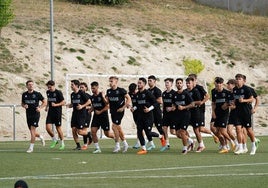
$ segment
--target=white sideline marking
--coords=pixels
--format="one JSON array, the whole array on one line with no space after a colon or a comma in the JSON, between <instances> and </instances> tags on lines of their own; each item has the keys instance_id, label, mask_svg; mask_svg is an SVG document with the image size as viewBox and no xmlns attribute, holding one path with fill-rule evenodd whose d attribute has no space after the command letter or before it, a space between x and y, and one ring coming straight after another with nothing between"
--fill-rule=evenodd
<instances>
[{"instance_id":1,"label":"white sideline marking","mask_svg":"<svg viewBox=\"0 0 268 188\"><path fill-rule=\"evenodd\" d=\"M13 177L4 177L0 178L0 180L4 180L25 179L64 179L75 178L74 176L88 175L109 174L119 173L134 172L158 171L169 170L173 170L192 169L211 168L230 167L249 166L268 165L268 163L250 163L246 164L240 164L220 165L198 166L173 167L163 168L141 169L122 170L108 171L90 172L70 173L62 174L40 175L35 176ZM120 175L119 177L113 176L107 176L100 177L102 176L90 177L76 177L76 179L83 178L88 178L92 179L99 178L138 178L142 179L143 178L172 178L193 177L201 177L206 176L211 177L216 176L214 177L221 176L264 176L268 175L268 171L267 173L256 173L234 174L202 174L186 175L164 176L124 176Z\"/></svg>"}]
</instances>

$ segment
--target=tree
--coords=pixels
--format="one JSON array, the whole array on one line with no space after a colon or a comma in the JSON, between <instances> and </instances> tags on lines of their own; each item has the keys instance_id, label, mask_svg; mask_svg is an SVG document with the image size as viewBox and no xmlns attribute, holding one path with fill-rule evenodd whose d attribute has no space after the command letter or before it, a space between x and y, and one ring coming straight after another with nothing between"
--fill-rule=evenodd
<instances>
[{"instance_id":1,"label":"tree","mask_svg":"<svg viewBox=\"0 0 268 188\"><path fill-rule=\"evenodd\" d=\"M0 40L1 38L1 34L2 28L6 26L11 22L14 17L13 10L11 8L11 0L0 0Z\"/></svg>"}]
</instances>

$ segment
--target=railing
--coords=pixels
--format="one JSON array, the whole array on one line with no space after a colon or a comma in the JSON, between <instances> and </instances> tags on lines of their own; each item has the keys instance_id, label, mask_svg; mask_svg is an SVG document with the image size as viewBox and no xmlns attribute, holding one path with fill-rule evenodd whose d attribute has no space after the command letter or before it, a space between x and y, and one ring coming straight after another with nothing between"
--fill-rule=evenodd
<instances>
[{"instance_id":1,"label":"railing","mask_svg":"<svg viewBox=\"0 0 268 188\"><path fill-rule=\"evenodd\" d=\"M22 108L21 105L15 104L0 104L0 140L10 140L10 137L14 142L19 137L20 140L29 137L29 133L27 125L26 120L25 109ZM254 127L261 128L258 135L268 135L268 115L267 117L268 111L268 104L261 104L258 109L256 114L254 114ZM127 123L123 123L123 127L130 129L124 133L129 136L136 136L136 129L134 123L128 123L132 120L132 116L128 109L125 115L129 117L123 119L128 119ZM41 116L38 131L48 137L45 127L46 112L43 109L41 112ZM206 126L209 126L209 123L211 115L211 105L207 105L206 112ZM67 115L67 110L63 107L63 123ZM67 132L69 125L62 126L63 131L68 135ZM6 108L11 109L11 113L5 112ZM100 137L102 137L102 133L100 130ZM12 129L12 133L11 135L10 129ZM3 130L5 128L8 130ZM11 119L8 117L12 117ZM67 138L71 138L70 136ZM190 131L191 134L191 128Z\"/></svg>"}]
</instances>

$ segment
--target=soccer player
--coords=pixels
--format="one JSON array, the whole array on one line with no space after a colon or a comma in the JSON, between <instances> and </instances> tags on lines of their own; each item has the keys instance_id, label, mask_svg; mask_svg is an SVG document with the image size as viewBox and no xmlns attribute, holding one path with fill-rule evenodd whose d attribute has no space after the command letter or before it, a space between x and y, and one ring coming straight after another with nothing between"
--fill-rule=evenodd
<instances>
[{"instance_id":1,"label":"soccer player","mask_svg":"<svg viewBox=\"0 0 268 188\"><path fill-rule=\"evenodd\" d=\"M113 152L116 153L120 151L121 149L120 147L119 138L121 139L123 144L123 148L122 153L126 152L129 146L125 138L123 130L121 126L121 121L124 115L124 109L130 107L131 99L127 92L124 88L118 87L118 77L112 75L109 79L110 88L107 90L106 95L106 100L107 100L109 104L111 117L112 121L112 128L114 132L115 140L116 143Z\"/></svg>"},{"instance_id":2,"label":"soccer player","mask_svg":"<svg viewBox=\"0 0 268 188\"><path fill-rule=\"evenodd\" d=\"M145 88L147 82L145 78L141 77L143 78L139 78L138 83L138 91L136 97L136 102L135 106L131 107L131 111L134 112L136 111L137 115L137 120L136 118L137 126L137 135L139 139L141 147L141 150L136 153L139 155L147 154L147 150L152 150L150 149L155 148L155 146L153 142L151 131L153 124L153 110L157 104L156 100L153 94L147 90ZM143 131L144 131L146 135L150 145L148 149L146 149L144 136L143 135Z\"/></svg>"},{"instance_id":3,"label":"soccer player","mask_svg":"<svg viewBox=\"0 0 268 188\"><path fill-rule=\"evenodd\" d=\"M191 114L190 125L192 126L198 142L199 144L198 148L197 148L196 152L202 152L205 148L205 147L201 134L200 129L199 127L201 126L200 117L200 110L201 98L200 93L196 87L194 87L194 78L192 77L188 77L186 80L186 87L188 87L184 90L188 91L194 102L194 107L190 109Z\"/></svg>"},{"instance_id":4,"label":"soccer player","mask_svg":"<svg viewBox=\"0 0 268 188\"><path fill-rule=\"evenodd\" d=\"M83 140L84 144L81 148L81 150L86 150L91 143L92 143L92 139L91 134L89 131L88 134L83 136ZM91 117L91 105L88 106L86 106L87 114L86 112L85 128L88 129L90 125L92 115ZM88 87L86 83L85 82L81 82L80 85L80 90L84 92L87 96L90 100L91 98L91 96L87 93L88 89Z\"/></svg>"},{"instance_id":5,"label":"soccer player","mask_svg":"<svg viewBox=\"0 0 268 188\"><path fill-rule=\"evenodd\" d=\"M45 110L48 111L46 121L46 129L48 133L51 137L52 138L52 142L50 146L50 148L54 148L58 142L58 140L55 135L52 129L52 125L54 124L56 128L61 144L60 145L60 150L64 150L65 146L63 133L61 128L62 120L62 106L65 105L65 101L62 92L55 87L55 83L52 79L46 83L46 85L48 89L46 92L47 96L47 100L48 102Z\"/></svg>"},{"instance_id":6,"label":"soccer player","mask_svg":"<svg viewBox=\"0 0 268 188\"><path fill-rule=\"evenodd\" d=\"M229 95L231 95L227 98L229 98L229 115L228 119L227 132L230 137L233 141L235 143L236 147L235 151L237 150L238 144L237 140L233 131L233 128L235 124L237 116L236 113L234 99L233 92L233 88L234 88L236 84L236 80L234 79L229 79L227 83L226 82L228 91L229 89Z\"/></svg>"},{"instance_id":7,"label":"soccer player","mask_svg":"<svg viewBox=\"0 0 268 188\"><path fill-rule=\"evenodd\" d=\"M80 146L78 135L85 136L89 136L87 130L87 128L85 126L86 117L86 113L88 113L86 107L90 105L91 103L91 101L89 97L84 92L80 90L80 81L78 80L71 80L71 88L73 92L71 94L71 104L67 104L67 107L72 108L73 108L72 116L71 121L71 126L74 140L76 144L76 148L73 149L76 150L81 150L81 144Z\"/></svg>"},{"instance_id":8,"label":"soccer player","mask_svg":"<svg viewBox=\"0 0 268 188\"><path fill-rule=\"evenodd\" d=\"M190 109L194 107L195 107L195 103L190 95L188 91L183 89L183 79L177 77L176 82L177 92L174 93L172 101L173 104L171 108L168 108L168 111L174 111L176 119L175 120L175 124L176 134L178 138L181 138L183 146L182 150L182 154L187 154L188 150L187 145L191 146L193 149L194 142L188 135L187 129L191 119L191 114L189 110Z\"/></svg>"},{"instance_id":9,"label":"soccer player","mask_svg":"<svg viewBox=\"0 0 268 188\"><path fill-rule=\"evenodd\" d=\"M156 85L156 78L154 75L150 75L148 78L148 82L149 88L148 90L154 95L158 104L154 109L153 111L154 123L160 135L160 139L162 147L164 147L166 144L166 142L163 129L162 128L163 121L162 112L160 105L163 104L162 96L162 92Z\"/></svg>"},{"instance_id":10,"label":"soccer player","mask_svg":"<svg viewBox=\"0 0 268 188\"><path fill-rule=\"evenodd\" d=\"M254 99L254 106L250 106L252 107L251 110L251 116L252 130L254 125L253 120L253 115L256 111L260 103L260 99L255 90L254 89L254 88L247 86L249 87ZM243 132L244 136L242 138L243 149L245 153L248 151L247 146L247 132L245 128L243 126ZM257 148L260 142L260 140L256 138L255 137L256 142L255 143ZM245 81L246 84L246 77L247 76L243 75L243 78Z\"/></svg>"},{"instance_id":11,"label":"soccer player","mask_svg":"<svg viewBox=\"0 0 268 188\"><path fill-rule=\"evenodd\" d=\"M92 121L91 125L91 129L92 139L94 143L95 149L93 152L94 154L101 153L101 150L98 141L97 131L98 131L101 127L104 132L104 134L106 137L114 139L114 134L110 131L110 127L108 113L109 106L107 102L103 93L99 91L99 83L95 81L91 83L91 88L92 94L91 98L92 102L92 111L94 112Z\"/></svg>"},{"instance_id":12,"label":"soccer player","mask_svg":"<svg viewBox=\"0 0 268 188\"><path fill-rule=\"evenodd\" d=\"M214 125L217 129L219 133L218 133L222 138L220 140L222 148L219 152L220 153L228 153L227 142L226 140L230 141L232 145L233 150L235 149L235 145L233 141L230 137L226 130L229 112L229 98L230 96L229 91L223 88L224 79L220 77L216 77L214 82L215 86L215 88L211 91L212 101L212 117L214 120Z\"/></svg>"},{"instance_id":13,"label":"soccer player","mask_svg":"<svg viewBox=\"0 0 268 188\"><path fill-rule=\"evenodd\" d=\"M27 153L32 153L34 148L35 139L36 137L40 138L41 141L43 146L45 146L45 141L42 135L41 135L35 130L38 126L39 121L40 117L40 113L41 109L45 107L47 103L47 101L42 95L40 92L34 90L34 82L31 80L27 80L26 85L27 91L22 94L21 106L26 109L26 114L27 124L30 131L31 137L29 150L28 148ZM39 105L39 104L41 100L41 105Z\"/></svg>"},{"instance_id":14,"label":"soccer player","mask_svg":"<svg viewBox=\"0 0 268 188\"><path fill-rule=\"evenodd\" d=\"M132 104L132 108L134 106L137 106L137 98L136 98L138 90L137 88L137 84L135 83L131 83L128 88L129 92L128 90L128 93L131 99ZM135 122L136 127L137 125L137 111L133 111L132 113L134 122ZM140 146L139 140L137 137L137 141L136 143L133 147L133 149L137 149L141 147Z\"/></svg>"},{"instance_id":15,"label":"soccer player","mask_svg":"<svg viewBox=\"0 0 268 188\"><path fill-rule=\"evenodd\" d=\"M176 92L172 87L174 80L173 78L167 78L164 80L166 89L162 94L163 106L163 130L166 142L166 145L160 149L160 151L164 151L168 149L170 146L168 134L168 127L170 127L170 133L174 135L176 134L175 128L175 124L176 114L171 110L172 108L172 104L173 104L172 100L175 93Z\"/></svg>"},{"instance_id":16,"label":"soccer player","mask_svg":"<svg viewBox=\"0 0 268 188\"><path fill-rule=\"evenodd\" d=\"M242 128L245 127L247 132L247 135L250 137L252 144L250 155L255 155L257 147L256 146L256 142L254 133L252 129L251 116L251 110L252 108L251 103L254 101L253 96L249 87L245 85L245 80L243 75L242 74L238 74L234 77L236 78L237 85L233 90L235 102L235 104L237 112L237 117L236 128L238 144L238 150L234 152L236 153L234 154L240 154L244 153L242 142L243 137L243 133Z\"/></svg>"}]
</instances>

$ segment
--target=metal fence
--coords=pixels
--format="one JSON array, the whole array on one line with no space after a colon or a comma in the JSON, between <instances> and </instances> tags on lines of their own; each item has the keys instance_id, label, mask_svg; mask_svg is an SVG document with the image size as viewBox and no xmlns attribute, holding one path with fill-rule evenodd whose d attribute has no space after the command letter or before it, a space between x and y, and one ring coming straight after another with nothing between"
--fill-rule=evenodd
<instances>
[{"instance_id":1,"label":"metal fence","mask_svg":"<svg viewBox=\"0 0 268 188\"><path fill-rule=\"evenodd\" d=\"M30 136L27 125L26 120L25 110L20 105L16 104L0 104L0 141L25 140L29 140ZM261 104L256 114L254 114L254 131L256 135L268 135L268 117L267 115L268 111L268 104ZM126 129L125 134L129 137L135 137L136 133L136 127L132 119L132 115L130 111L126 109L126 116L131 116L123 118L128 120L127 123L122 124L123 128ZM45 126L46 112L43 110L41 114L38 131L40 133L49 139L50 139L46 131ZM71 138L67 133L68 128L71 125L67 125L66 120L67 109L63 108L63 124L62 128L65 135L69 137L66 138ZM207 104L206 113L206 125L208 128L211 116L211 106ZM193 134L191 128L189 128L190 134ZM99 136L102 136L101 131Z\"/></svg>"}]
</instances>

